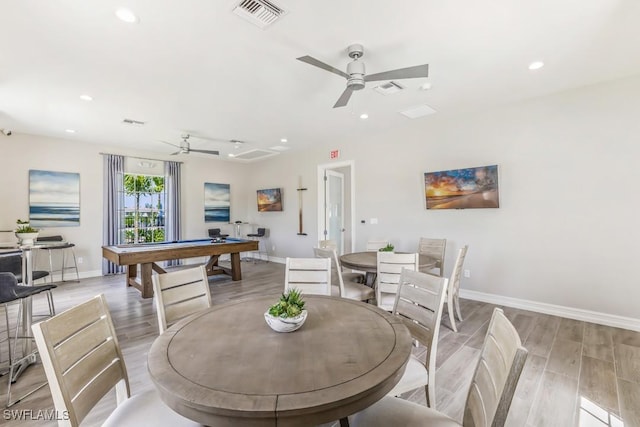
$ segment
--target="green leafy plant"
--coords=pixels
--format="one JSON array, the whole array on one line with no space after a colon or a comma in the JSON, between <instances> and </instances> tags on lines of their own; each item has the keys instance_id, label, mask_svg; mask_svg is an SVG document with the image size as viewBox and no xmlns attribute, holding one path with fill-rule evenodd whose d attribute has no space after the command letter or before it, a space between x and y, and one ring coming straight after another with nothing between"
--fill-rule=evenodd
<instances>
[{"instance_id":1,"label":"green leafy plant","mask_svg":"<svg viewBox=\"0 0 640 427\"><path fill-rule=\"evenodd\" d=\"M389 243L384 247L379 249L379 252L393 252L394 250L394 245L393 245Z\"/></svg>"},{"instance_id":2,"label":"green leafy plant","mask_svg":"<svg viewBox=\"0 0 640 427\"><path fill-rule=\"evenodd\" d=\"M29 225L29 221L24 221L20 219L19 218L16 222L17 226L16 233L35 233L39 231L38 229L34 228Z\"/></svg>"},{"instance_id":3,"label":"green leafy plant","mask_svg":"<svg viewBox=\"0 0 640 427\"><path fill-rule=\"evenodd\" d=\"M269 314L275 317L288 318L295 317L301 314L305 304L300 291L296 289L290 289L289 291L283 294L278 302L269 308Z\"/></svg>"}]
</instances>

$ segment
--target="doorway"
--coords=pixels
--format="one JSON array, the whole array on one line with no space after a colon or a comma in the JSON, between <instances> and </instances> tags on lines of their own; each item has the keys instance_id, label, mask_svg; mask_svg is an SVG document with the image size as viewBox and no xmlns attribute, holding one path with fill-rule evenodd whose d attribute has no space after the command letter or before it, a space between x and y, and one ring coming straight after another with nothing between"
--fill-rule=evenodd
<instances>
[{"instance_id":1,"label":"doorway","mask_svg":"<svg viewBox=\"0 0 640 427\"><path fill-rule=\"evenodd\" d=\"M354 165L353 160L320 165L318 167L318 240L332 240L336 243L338 255L354 251L355 241L355 212Z\"/></svg>"}]
</instances>

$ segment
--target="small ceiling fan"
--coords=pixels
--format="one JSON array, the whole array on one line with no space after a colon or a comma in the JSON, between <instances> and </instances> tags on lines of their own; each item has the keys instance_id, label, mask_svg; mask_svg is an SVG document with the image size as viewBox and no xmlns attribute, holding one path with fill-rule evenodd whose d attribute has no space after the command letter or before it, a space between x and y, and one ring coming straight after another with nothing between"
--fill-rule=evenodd
<instances>
[{"instance_id":1,"label":"small ceiling fan","mask_svg":"<svg viewBox=\"0 0 640 427\"><path fill-rule=\"evenodd\" d=\"M179 149L180 150L176 152L170 154L172 155L183 154L188 154L191 152L195 152L214 155L219 155L219 151L215 150L209 150L191 149L188 140L190 137L189 133L181 136L183 140L179 145L174 144L166 141L159 141L169 145L170 145Z\"/></svg>"},{"instance_id":2,"label":"small ceiling fan","mask_svg":"<svg viewBox=\"0 0 640 427\"><path fill-rule=\"evenodd\" d=\"M348 64L346 73L314 58L310 56L303 56L296 59L301 61L341 76L347 79L347 86L333 107L334 108L342 107L347 105L353 91L363 89L366 82L375 81L428 77L428 64L421 65L378 73L370 75L366 75L365 68L365 64L359 60L364 54L364 49L362 45L358 44L353 44L348 47L348 56L354 60Z\"/></svg>"}]
</instances>

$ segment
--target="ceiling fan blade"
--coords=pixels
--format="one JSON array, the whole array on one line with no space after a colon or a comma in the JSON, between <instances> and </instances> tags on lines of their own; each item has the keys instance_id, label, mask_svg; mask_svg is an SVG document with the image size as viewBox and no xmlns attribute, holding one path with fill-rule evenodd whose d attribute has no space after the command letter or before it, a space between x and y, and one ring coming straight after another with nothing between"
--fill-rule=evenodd
<instances>
[{"instance_id":1,"label":"ceiling fan blade","mask_svg":"<svg viewBox=\"0 0 640 427\"><path fill-rule=\"evenodd\" d=\"M365 81L375 81L390 80L412 78L428 77L428 64L399 69L383 72L365 76Z\"/></svg>"},{"instance_id":2,"label":"ceiling fan blade","mask_svg":"<svg viewBox=\"0 0 640 427\"><path fill-rule=\"evenodd\" d=\"M177 155L181 153L182 153L182 151L178 151L170 154L173 155Z\"/></svg>"},{"instance_id":3,"label":"ceiling fan blade","mask_svg":"<svg viewBox=\"0 0 640 427\"><path fill-rule=\"evenodd\" d=\"M177 148L181 148L181 146L179 145L174 144L166 141L160 140L160 142L170 145Z\"/></svg>"},{"instance_id":4,"label":"ceiling fan blade","mask_svg":"<svg viewBox=\"0 0 640 427\"><path fill-rule=\"evenodd\" d=\"M347 87L333 107L334 108L336 108L346 106L350 98L353 91L351 87Z\"/></svg>"},{"instance_id":5,"label":"ceiling fan blade","mask_svg":"<svg viewBox=\"0 0 640 427\"><path fill-rule=\"evenodd\" d=\"M193 152L203 153L206 154L219 155L219 151L209 150L189 149L191 150L188 151Z\"/></svg>"},{"instance_id":6,"label":"ceiling fan blade","mask_svg":"<svg viewBox=\"0 0 640 427\"><path fill-rule=\"evenodd\" d=\"M190 136L193 138L198 139L206 140L216 142L224 142L236 144L242 144L246 143L246 141L234 139L213 138L204 136L191 134Z\"/></svg>"},{"instance_id":7,"label":"ceiling fan blade","mask_svg":"<svg viewBox=\"0 0 640 427\"><path fill-rule=\"evenodd\" d=\"M314 58L309 56L303 56L296 59L301 61L320 68L338 75L347 79L350 77L348 74L340 70L329 65Z\"/></svg>"}]
</instances>

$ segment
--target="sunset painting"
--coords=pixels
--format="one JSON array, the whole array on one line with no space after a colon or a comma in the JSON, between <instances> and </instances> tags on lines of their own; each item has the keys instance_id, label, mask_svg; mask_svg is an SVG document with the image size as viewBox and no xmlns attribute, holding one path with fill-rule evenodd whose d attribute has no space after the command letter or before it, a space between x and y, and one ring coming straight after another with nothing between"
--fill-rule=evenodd
<instances>
[{"instance_id":1,"label":"sunset painting","mask_svg":"<svg viewBox=\"0 0 640 427\"><path fill-rule=\"evenodd\" d=\"M498 165L489 166L424 173L425 185L426 205L427 209L456 209L479 208L499 208L498 181Z\"/></svg>"},{"instance_id":2,"label":"sunset painting","mask_svg":"<svg viewBox=\"0 0 640 427\"><path fill-rule=\"evenodd\" d=\"M280 188L275 188L273 189L257 190L257 197L258 211L260 212L277 211L281 211L284 209L282 207L281 192Z\"/></svg>"}]
</instances>

